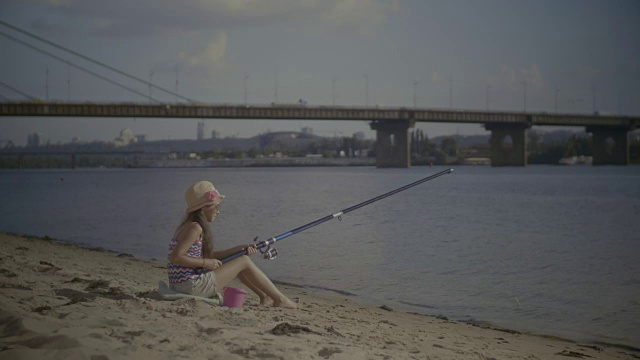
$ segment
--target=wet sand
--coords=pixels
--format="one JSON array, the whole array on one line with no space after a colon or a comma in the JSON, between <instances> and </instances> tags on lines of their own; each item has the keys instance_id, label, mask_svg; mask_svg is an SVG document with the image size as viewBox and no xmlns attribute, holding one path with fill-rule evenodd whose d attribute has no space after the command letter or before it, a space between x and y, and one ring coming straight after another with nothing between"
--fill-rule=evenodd
<instances>
[{"instance_id":1,"label":"wet sand","mask_svg":"<svg viewBox=\"0 0 640 360\"><path fill-rule=\"evenodd\" d=\"M300 299L300 308L295 310L259 306L257 295L249 295L243 308L228 308L193 299L163 300L158 295L158 281L166 281L165 263L140 260L128 255L83 248L39 238L0 234L0 359L170 359L179 358L202 359L443 359L639 359L640 355L631 350L575 343L566 340L450 321L446 319L396 311L382 304L375 306L358 303L350 296L283 284L278 286L288 297Z\"/></svg>"}]
</instances>

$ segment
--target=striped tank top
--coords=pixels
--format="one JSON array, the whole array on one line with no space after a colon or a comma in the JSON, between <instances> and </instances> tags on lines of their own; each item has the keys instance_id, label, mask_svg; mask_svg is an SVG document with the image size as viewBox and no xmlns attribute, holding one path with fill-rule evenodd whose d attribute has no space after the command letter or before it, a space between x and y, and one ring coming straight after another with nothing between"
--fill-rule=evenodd
<instances>
[{"instance_id":1,"label":"striped tank top","mask_svg":"<svg viewBox=\"0 0 640 360\"><path fill-rule=\"evenodd\" d=\"M167 266L168 278L170 283L181 283L185 281L193 281L198 279L200 275L212 271L208 269L200 267L193 268L174 264L168 261ZM188 256L196 258L202 258L202 234L199 238L188 250L187 253ZM176 245L177 245L178 241L177 237L173 237L169 246L169 256Z\"/></svg>"}]
</instances>

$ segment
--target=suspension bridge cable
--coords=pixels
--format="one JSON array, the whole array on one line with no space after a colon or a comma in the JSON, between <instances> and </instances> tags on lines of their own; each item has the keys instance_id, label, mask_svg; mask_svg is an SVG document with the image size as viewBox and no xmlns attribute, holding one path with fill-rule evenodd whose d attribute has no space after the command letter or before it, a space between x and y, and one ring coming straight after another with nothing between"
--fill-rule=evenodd
<instances>
[{"instance_id":1,"label":"suspension bridge cable","mask_svg":"<svg viewBox=\"0 0 640 360\"><path fill-rule=\"evenodd\" d=\"M96 64L134 80L141 82L149 86L183 99L189 102L196 102L195 100L185 97L174 92L164 88L156 85L145 80L132 75L126 73L101 62L88 57L72 50L66 48L62 46L26 31L0 20L0 24L31 37L67 52L79 57L83 59Z\"/></svg>"},{"instance_id":2,"label":"suspension bridge cable","mask_svg":"<svg viewBox=\"0 0 640 360\"><path fill-rule=\"evenodd\" d=\"M0 85L1 85L23 96L31 100L35 100L36 98L29 95L21 91L16 88L12 87L12 86L1 81L0 80Z\"/></svg>"},{"instance_id":3,"label":"suspension bridge cable","mask_svg":"<svg viewBox=\"0 0 640 360\"><path fill-rule=\"evenodd\" d=\"M157 103L162 103L162 102L145 94L127 86L110 79L95 72L73 63L67 60L61 58L44 50L38 48L12 36L0 31L0 35L4 36L21 44L34 50L44 54L62 62L99 78L110 83L134 93Z\"/></svg>"}]
</instances>

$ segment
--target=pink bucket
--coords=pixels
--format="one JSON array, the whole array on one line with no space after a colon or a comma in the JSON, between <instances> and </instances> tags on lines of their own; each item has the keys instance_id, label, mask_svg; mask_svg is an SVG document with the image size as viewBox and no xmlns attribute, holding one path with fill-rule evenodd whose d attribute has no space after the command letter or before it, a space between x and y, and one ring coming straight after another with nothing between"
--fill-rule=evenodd
<instances>
[{"instance_id":1,"label":"pink bucket","mask_svg":"<svg viewBox=\"0 0 640 360\"><path fill-rule=\"evenodd\" d=\"M237 308L241 308L243 305L247 291L237 288L229 287L225 287L223 294L223 305L228 307Z\"/></svg>"}]
</instances>

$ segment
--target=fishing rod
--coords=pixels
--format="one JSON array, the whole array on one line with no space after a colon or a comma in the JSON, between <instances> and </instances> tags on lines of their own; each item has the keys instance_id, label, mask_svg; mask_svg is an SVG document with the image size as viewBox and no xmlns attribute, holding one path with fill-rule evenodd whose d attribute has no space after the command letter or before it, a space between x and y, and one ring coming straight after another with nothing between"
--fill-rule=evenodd
<instances>
[{"instance_id":1,"label":"fishing rod","mask_svg":"<svg viewBox=\"0 0 640 360\"><path fill-rule=\"evenodd\" d=\"M277 255L277 250L271 246L277 242L291 236L316 226L333 219L337 218L341 221L343 215L385 198L398 193L446 174L452 173L454 169L448 169L406 185L355 205L319 219L269 239L257 242L258 238L253 239L256 243L256 248L263 254L263 258L270 260L275 259ZM224 263L234 259L247 254L249 250L243 250L219 260Z\"/></svg>"}]
</instances>

